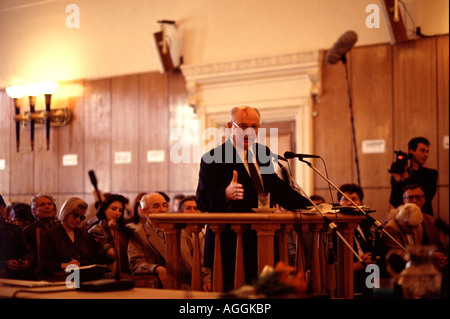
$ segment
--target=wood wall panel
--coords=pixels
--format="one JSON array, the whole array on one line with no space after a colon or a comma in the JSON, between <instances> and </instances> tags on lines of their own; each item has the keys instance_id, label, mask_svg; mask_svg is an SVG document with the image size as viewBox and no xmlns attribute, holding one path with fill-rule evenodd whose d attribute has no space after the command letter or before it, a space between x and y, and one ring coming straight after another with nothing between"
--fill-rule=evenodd
<instances>
[{"instance_id":1,"label":"wood wall panel","mask_svg":"<svg viewBox=\"0 0 450 319\"><path fill-rule=\"evenodd\" d=\"M140 102L138 128L139 126L139 156L138 183L139 191L149 192L159 190L168 190L168 125L169 118L168 107L168 74L151 73L149 74L144 74L140 76ZM165 153L165 162L147 162L147 152L150 150L163 150Z\"/></svg>"},{"instance_id":2,"label":"wood wall panel","mask_svg":"<svg viewBox=\"0 0 450 319\"><path fill-rule=\"evenodd\" d=\"M406 152L408 140L416 136L424 136L428 138L431 144L429 157L427 162L427 166L437 168L437 143L436 118L437 114L436 99L436 42L435 38L421 40L399 45L393 47L393 92L394 90L393 127L394 147L396 150L400 149Z\"/></svg>"},{"instance_id":3,"label":"wood wall panel","mask_svg":"<svg viewBox=\"0 0 450 319\"><path fill-rule=\"evenodd\" d=\"M34 161L34 154L30 149L30 134L28 129L24 130L21 126L20 133L20 149L17 153L15 143L11 143L10 146L11 155L10 162L11 171L10 178L10 192L15 195L24 196L31 196L36 191L34 187L35 168ZM25 110L29 110L29 102L27 97L24 97L21 101L21 113L23 114ZM10 138L15 140L15 124L12 120L10 124L12 128Z\"/></svg>"},{"instance_id":4,"label":"wood wall panel","mask_svg":"<svg viewBox=\"0 0 450 319\"><path fill-rule=\"evenodd\" d=\"M445 37L439 37L437 40L437 94L437 118L438 138L436 147L439 151L438 164L440 174L439 179L439 183L443 185L449 185L449 150L444 148L444 137L449 135L449 36Z\"/></svg>"},{"instance_id":5,"label":"wood wall panel","mask_svg":"<svg viewBox=\"0 0 450 319\"><path fill-rule=\"evenodd\" d=\"M111 173L111 192L124 194L130 191L137 192L137 175L138 161L137 142L138 144L138 128L135 123L138 123L138 112L139 92L138 75L130 75L113 78L111 88L111 106L112 110L111 119L111 156L112 160ZM131 155L131 163L115 163L115 156L116 152L129 152Z\"/></svg>"},{"instance_id":6,"label":"wood wall panel","mask_svg":"<svg viewBox=\"0 0 450 319\"><path fill-rule=\"evenodd\" d=\"M353 150L351 133L350 114L348 104L347 86L346 82L344 65L340 62L331 66L322 60L322 96L319 103L315 103L313 109L316 115L313 119L313 124L314 134L313 138L314 152L323 158L329 178L336 184L353 181L355 176L352 170L351 158L349 158ZM328 184L318 174L314 174L315 193L323 189L328 190ZM314 160L313 165L324 174L325 167L321 160Z\"/></svg>"},{"instance_id":7,"label":"wood wall panel","mask_svg":"<svg viewBox=\"0 0 450 319\"><path fill-rule=\"evenodd\" d=\"M11 158L10 154L14 151L15 153L15 125L11 125L12 117L14 113L13 108L13 102L6 93L3 89L0 93L0 160L4 161L5 165L4 169L0 169L0 193L4 196L10 192L10 185L11 163L10 165ZM5 198L5 201L10 199Z\"/></svg>"},{"instance_id":8,"label":"wood wall panel","mask_svg":"<svg viewBox=\"0 0 450 319\"><path fill-rule=\"evenodd\" d=\"M353 108L360 174L361 183L361 187L389 186L389 176L387 168L392 159L392 143L391 138L392 120L391 116L392 112L392 84L391 55L390 45L383 45L359 47L352 50L351 59L352 57L352 86ZM380 154L364 154L362 151L362 142L366 140L381 140L385 141L387 152ZM356 171L356 164L354 166Z\"/></svg>"},{"instance_id":9,"label":"wood wall panel","mask_svg":"<svg viewBox=\"0 0 450 319\"><path fill-rule=\"evenodd\" d=\"M72 113L72 118L71 123L67 126L55 128L51 128L50 144L57 142L52 139L54 132L59 131L59 152L57 162L59 170L58 179L58 186L59 192L66 194L73 194L70 196L80 196L83 192L84 181L87 176L84 163L84 140L85 136L84 127L84 101L83 94L84 81L74 81L76 82L61 83L59 88L52 98L52 108L69 108ZM63 156L73 154L77 155L78 165L71 166L63 165Z\"/></svg>"},{"instance_id":10,"label":"wood wall panel","mask_svg":"<svg viewBox=\"0 0 450 319\"><path fill-rule=\"evenodd\" d=\"M111 192L111 167L112 163L111 152L111 79L103 79L99 80L89 80L85 82L84 97L84 127L85 131L84 152L85 176L87 176L89 170L94 170L98 181L98 186L101 191L106 192ZM93 188L89 178L85 178L84 191L88 193L93 193Z\"/></svg>"},{"instance_id":11,"label":"wood wall panel","mask_svg":"<svg viewBox=\"0 0 450 319\"><path fill-rule=\"evenodd\" d=\"M435 210L444 221L449 225L449 149L444 149L444 137L449 135L449 36L442 36L437 39L437 47L436 49L437 55L437 128L438 136L436 148L438 149L438 161L439 179L438 183L441 187L438 194L438 206Z\"/></svg>"}]
</instances>

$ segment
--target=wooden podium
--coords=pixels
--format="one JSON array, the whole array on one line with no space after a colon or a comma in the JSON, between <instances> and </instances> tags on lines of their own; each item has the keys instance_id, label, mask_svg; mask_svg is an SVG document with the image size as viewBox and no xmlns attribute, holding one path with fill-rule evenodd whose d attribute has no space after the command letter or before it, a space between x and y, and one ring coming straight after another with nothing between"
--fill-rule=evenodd
<instances>
[{"instance_id":1,"label":"wooden podium","mask_svg":"<svg viewBox=\"0 0 450 319\"><path fill-rule=\"evenodd\" d=\"M198 235L204 225L208 224L215 234L215 245L214 268L212 282L213 292L223 292L222 271L222 254L220 248L220 233L224 228L226 224L230 224L232 229L237 233L235 276L234 288L238 288L244 284L244 266L242 233L248 226L257 232L258 247L257 258L259 274L266 264L274 267L274 243L275 235L278 231L280 242L280 252L281 260L288 262L286 235L289 231L294 230L298 233L307 230L312 231L311 281L312 293L319 293L325 291L330 277L326 272L322 239L323 233L328 228L323 218L317 214L307 214L300 212L276 212L272 213L208 213L192 214L172 213L152 214L151 219L155 220L166 233L166 264L167 268L166 289L180 289L180 233L182 228L188 227L193 231L195 244L194 251L192 281L192 290L201 290L200 259L200 248ZM338 249L336 293L336 298L353 298L353 252L345 245L338 244ZM338 230L349 244L353 246L353 233L359 222L366 217L360 215L334 214L326 214L329 219L337 225ZM298 244L297 249L297 256L303 256L303 244ZM297 263L297 271L304 271L302 263Z\"/></svg>"}]
</instances>

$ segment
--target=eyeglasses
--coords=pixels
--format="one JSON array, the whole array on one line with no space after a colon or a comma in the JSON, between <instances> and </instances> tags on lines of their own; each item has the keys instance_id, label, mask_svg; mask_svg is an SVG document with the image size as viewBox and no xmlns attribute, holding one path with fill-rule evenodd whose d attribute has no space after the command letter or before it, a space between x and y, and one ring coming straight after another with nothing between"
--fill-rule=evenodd
<instances>
[{"instance_id":1,"label":"eyeglasses","mask_svg":"<svg viewBox=\"0 0 450 319\"><path fill-rule=\"evenodd\" d=\"M80 221L84 221L86 218L86 216L78 214L79 213L76 213L72 214L72 215L74 219L78 219L79 217Z\"/></svg>"},{"instance_id":2,"label":"eyeglasses","mask_svg":"<svg viewBox=\"0 0 450 319\"><path fill-rule=\"evenodd\" d=\"M415 199L418 200L423 198L425 196L423 195L409 195L407 196L403 196L403 198L409 200L407 201L411 201Z\"/></svg>"},{"instance_id":3,"label":"eyeglasses","mask_svg":"<svg viewBox=\"0 0 450 319\"><path fill-rule=\"evenodd\" d=\"M259 129L259 125L254 125L250 126L245 124L241 124L239 125L233 121L231 121L236 127L242 129L244 131L248 129L249 128L253 128L251 129L257 130Z\"/></svg>"}]
</instances>

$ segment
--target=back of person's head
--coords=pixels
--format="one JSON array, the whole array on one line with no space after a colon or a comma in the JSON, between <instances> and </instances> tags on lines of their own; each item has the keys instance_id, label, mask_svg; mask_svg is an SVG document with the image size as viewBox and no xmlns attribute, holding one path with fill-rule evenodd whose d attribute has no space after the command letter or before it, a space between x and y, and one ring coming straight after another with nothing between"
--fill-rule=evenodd
<instances>
[{"instance_id":1,"label":"back of person's head","mask_svg":"<svg viewBox=\"0 0 450 319\"><path fill-rule=\"evenodd\" d=\"M11 219L17 221L22 222L25 224L34 223L35 219L32 213L30 205L25 203L16 203L12 205L11 210Z\"/></svg>"},{"instance_id":2,"label":"back of person's head","mask_svg":"<svg viewBox=\"0 0 450 319\"><path fill-rule=\"evenodd\" d=\"M76 197L69 197L62 205L59 214L59 220L62 221L70 214L76 212L80 209L82 209L87 210L88 206L87 202L86 202L80 198Z\"/></svg>"},{"instance_id":3,"label":"back of person's head","mask_svg":"<svg viewBox=\"0 0 450 319\"><path fill-rule=\"evenodd\" d=\"M416 204L412 203L410 203L399 206L398 211L395 217L397 221L403 225L411 227L417 226L422 223L423 219L423 215L420 208Z\"/></svg>"},{"instance_id":4,"label":"back of person's head","mask_svg":"<svg viewBox=\"0 0 450 319\"><path fill-rule=\"evenodd\" d=\"M358 196L360 201L362 202L364 197L364 193L362 189L359 185L350 183L346 184L343 184L340 188L340 189L343 193L347 193L351 194L356 193ZM337 194L337 198L339 202L343 196L339 191Z\"/></svg>"},{"instance_id":5,"label":"back of person's head","mask_svg":"<svg viewBox=\"0 0 450 319\"><path fill-rule=\"evenodd\" d=\"M408 150L412 150L414 151L416 150L419 143L425 144L425 145L429 146L430 144L429 140L427 138L423 137L416 137L412 139L408 142Z\"/></svg>"},{"instance_id":6,"label":"back of person's head","mask_svg":"<svg viewBox=\"0 0 450 319\"><path fill-rule=\"evenodd\" d=\"M127 203L128 203L128 199L124 196L119 194L107 194L104 201L102 201L97 211L96 216L98 220L106 220L106 211L107 209L112 203L117 201L123 204L123 210L124 210ZM124 220L123 215L124 211L123 211L120 217L117 222L120 223L124 223Z\"/></svg>"},{"instance_id":7,"label":"back of person's head","mask_svg":"<svg viewBox=\"0 0 450 319\"><path fill-rule=\"evenodd\" d=\"M310 197L311 199L316 205L321 203L325 203L325 199L321 196L317 195L311 195Z\"/></svg>"},{"instance_id":8,"label":"back of person's head","mask_svg":"<svg viewBox=\"0 0 450 319\"><path fill-rule=\"evenodd\" d=\"M138 210L140 206L140 202L144 195L145 197L146 193L147 192L141 192L135 197L132 208L133 210L133 223L138 224L140 219L139 213Z\"/></svg>"},{"instance_id":9,"label":"back of person's head","mask_svg":"<svg viewBox=\"0 0 450 319\"><path fill-rule=\"evenodd\" d=\"M170 201L170 198L166 193L161 191L157 191L156 193L158 193L163 196L167 203L171 202Z\"/></svg>"}]
</instances>

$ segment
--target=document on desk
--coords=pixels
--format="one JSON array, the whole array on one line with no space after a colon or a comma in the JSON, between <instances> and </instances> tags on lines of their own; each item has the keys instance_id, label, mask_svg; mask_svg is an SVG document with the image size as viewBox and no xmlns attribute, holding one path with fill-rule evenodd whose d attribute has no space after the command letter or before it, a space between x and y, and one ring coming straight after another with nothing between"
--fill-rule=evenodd
<instances>
[{"instance_id":1,"label":"document on desk","mask_svg":"<svg viewBox=\"0 0 450 319\"><path fill-rule=\"evenodd\" d=\"M64 281L53 282L45 281L41 281L21 280L2 278L0 278L0 284L3 285L14 286L32 288L40 287L59 286L64 285L67 283Z\"/></svg>"}]
</instances>

